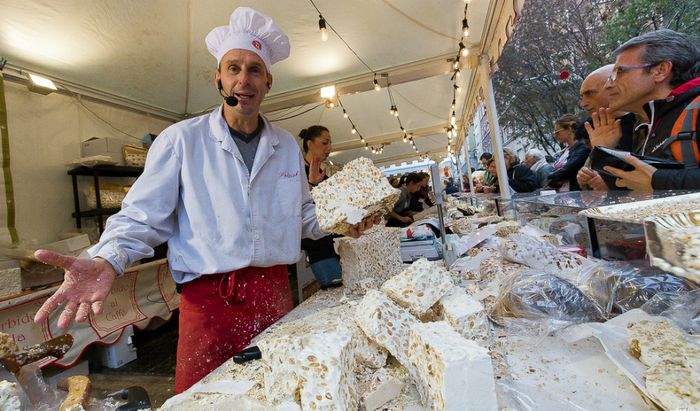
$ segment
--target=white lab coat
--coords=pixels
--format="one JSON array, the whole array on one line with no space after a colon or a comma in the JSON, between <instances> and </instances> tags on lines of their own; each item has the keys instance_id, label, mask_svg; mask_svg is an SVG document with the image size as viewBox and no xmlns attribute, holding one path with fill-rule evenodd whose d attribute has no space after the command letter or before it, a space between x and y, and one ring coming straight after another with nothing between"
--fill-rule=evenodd
<instances>
[{"instance_id":1,"label":"white lab coat","mask_svg":"<svg viewBox=\"0 0 700 411\"><path fill-rule=\"evenodd\" d=\"M228 272L249 266L264 267L280 264L291 264L299 259L301 238L320 238L327 234L320 230L315 213L315 207L310 197L303 159L298 144L290 133L272 125L266 119L250 175L225 121L221 106L209 114L179 122L163 131L149 150L144 171L124 199L121 211L109 218L99 243L89 250L89 255L106 258L120 275L131 262L153 255L153 247L167 241L169 262L175 281L181 283L193 280L201 275Z\"/></svg>"}]
</instances>

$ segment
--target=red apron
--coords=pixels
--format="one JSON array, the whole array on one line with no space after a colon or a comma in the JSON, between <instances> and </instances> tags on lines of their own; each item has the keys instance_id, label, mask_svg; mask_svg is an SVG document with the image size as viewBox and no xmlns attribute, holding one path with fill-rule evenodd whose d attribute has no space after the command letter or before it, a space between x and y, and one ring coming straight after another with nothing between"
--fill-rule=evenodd
<instances>
[{"instance_id":1,"label":"red apron","mask_svg":"<svg viewBox=\"0 0 700 411\"><path fill-rule=\"evenodd\" d=\"M180 312L175 384L175 392L180 394L248 345L253 338L287 313L293 308L287 270L285 264L266 268L250 267L224 274L204 275L197 279L182 285L179 308Z\"/></svg>"}]
</instances>

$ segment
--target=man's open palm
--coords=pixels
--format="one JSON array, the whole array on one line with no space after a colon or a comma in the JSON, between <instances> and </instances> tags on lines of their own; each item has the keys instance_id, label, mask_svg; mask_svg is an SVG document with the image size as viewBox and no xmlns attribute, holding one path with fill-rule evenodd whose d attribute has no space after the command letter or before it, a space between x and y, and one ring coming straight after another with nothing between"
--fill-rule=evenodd
<instances>
[{"instance_id":1,"label":"man's open palm","mask_svg":"<svg viewBox=\"0 0 700 411\"><path fill-rule=\"evenodd\" d=\"M58 321L58 328L67 328L75 317L76 322L82 322L86 320L91 309L95 315L102 313L104 300L109 292L117 274L109 262L100 258L88 259L62 255L48 250L37 250L34 255L40 261L47 264L63 268L65 272L63 282L59 289L44 303L35 316L35 322L39 323L43 321L62 304L65 303L62 313Z\"/></svg>"}]
</instances>

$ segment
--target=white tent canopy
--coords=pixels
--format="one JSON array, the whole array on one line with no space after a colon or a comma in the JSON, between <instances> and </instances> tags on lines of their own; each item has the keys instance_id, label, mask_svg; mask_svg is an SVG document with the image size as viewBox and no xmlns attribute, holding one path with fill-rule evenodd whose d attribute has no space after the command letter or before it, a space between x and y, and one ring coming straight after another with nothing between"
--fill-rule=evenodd
<instances>
[{"instance_id":1,"label":"white tent canopy","mask_svg":"<svg viewBox=\"0 0 700 411\"><path fill-rule=\"evenodd\" d=\"M375 145L399 138L399 142L386 147L382 155L372 156L378 162L407 160L404 156L417 157L409 144L400 144L401 135L397 120L389 114L390 103L386 88L377 93L371 89L373 76L332 31L327 42L321 42L318 27L318 14L309 0L214 1L210 0L108 0L18 1L2 0L0 18L0 56L8 59L7 74L25 77L25 72L37 72L55 80L62 88L175 120L203 112L221 102L212 81L215 62L206 49L203 38L214 26L225 25L233 8L240 6L253 7L271 16L289 35L292 47L291 57L273 67L273 87L263 108L270 118L283 118L312 108L321 101L318 91L322 85L336 84L342 101L361 135ZM391 82L402 123L407 131L415 133L417 149L423 153L443 153L448 143L443 129L449 125L452 90L450 59L457 55L465 2L461 0L357 0L344 2L317 0L316 5L330 24L379 77L380 83ZM494 63L506 41L523 0L473 0L467 9L471 35L464 42L471 52L470 59L462 58L461 92L457 101L457 118L465 118L478 94L470 84L477 84L475 70L479 54L488 54ZM350 126L339 108L329 109L319 107L292 119L277 124L295 134L308 125L319 123L330 128L338 154L333 159L342 162L369 153L357 150L358 136L350 133Z\"/></svg>"},{"instance_id":2,"label":"white tent canopy","mask_svg":"<svg viewBox=\"0 0 700 411\"><path fill-rule=\"evenodd\" d=\"M0 0L0 58L8 59L3 73L8 128L0 128L10 134L3 137L4 183L5 190L0 189L0 227L15 228L21 240L54 241L57 233L73 229L75 223L69 215L73 205L71 184L65 173L65 164L79 156L80 142L94 136L139 137L146 133L158 133L174 121L200 114L222 103L212 80L216 62L205 47L204 38L213 27L227 24L231 12L238 6L248 6L270 15L289 35L292 49L290 58L272 67L273 87L263 104L263 112L278 125L296 135L303 128L319 123L329 128L333 137L333 162L344 163L359 156L369 156L381 167L419 160L419 155L405 142L396 117L389 115L390 102L385 84L389 81L404 128L413 135L419 152L438 161L448 152L445 128L449 126L453 93L452 62L458 51L465 0L359 0L347 1L313 0L329 24L369 67L365 66L331 30L327 43L321 40L318 28L319 16L310 0L259 0L255 1L211 0ZM489 96L487 78L510 34L524 0L471 0L467 9L471 35L463 41L472 54L461 60L460 93L455 101L458 133L453 150L458 148L480 98ZM334 84L352 121L370 146L385 145L381 155L366 151L340 108L329 109L321 106L320 87ZM29 92L25 86L29 72L54 80L60 90L47 96ZM383 89L374 92L372 83L375 73ZM0 242L7 237L0 229Z\"/></svg>"}]
</instances>

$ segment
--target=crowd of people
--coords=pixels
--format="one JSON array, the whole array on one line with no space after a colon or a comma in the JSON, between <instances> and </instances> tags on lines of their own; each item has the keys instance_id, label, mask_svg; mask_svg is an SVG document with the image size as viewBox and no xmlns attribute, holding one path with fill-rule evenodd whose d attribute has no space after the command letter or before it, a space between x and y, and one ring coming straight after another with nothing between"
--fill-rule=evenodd
<instances>
[{"instance_id":1,"label":"crowd of people","mask_svg":"<svg viewBox=\"0 0 700 411\"><path fill-rule=\"evenodd\" d=\"M633 190L644 191L659 190L700 189L700 144L697 132L700 122L700 50L691 37L665 28L632 38L615 50L616 63L597 68L585 78L580 88L580 106L589 116L583 121L573 114L564 115L553 122L553 137L562 149L551 158L538 148L528 150L523 161L510 149L504 149L508 183L515 193L531 192L541 189L553 189L558 191L597 190ZM495 162L490 153L483 153L480 159L483 168L473 174L475 191L488 193L499 191ZM591 152L596 147L618 150L625 163L625 170L608 165L591 163ZM649 157L665 160L669 168L658 169L649 164Z\"/></svg>"}]
</instances>

